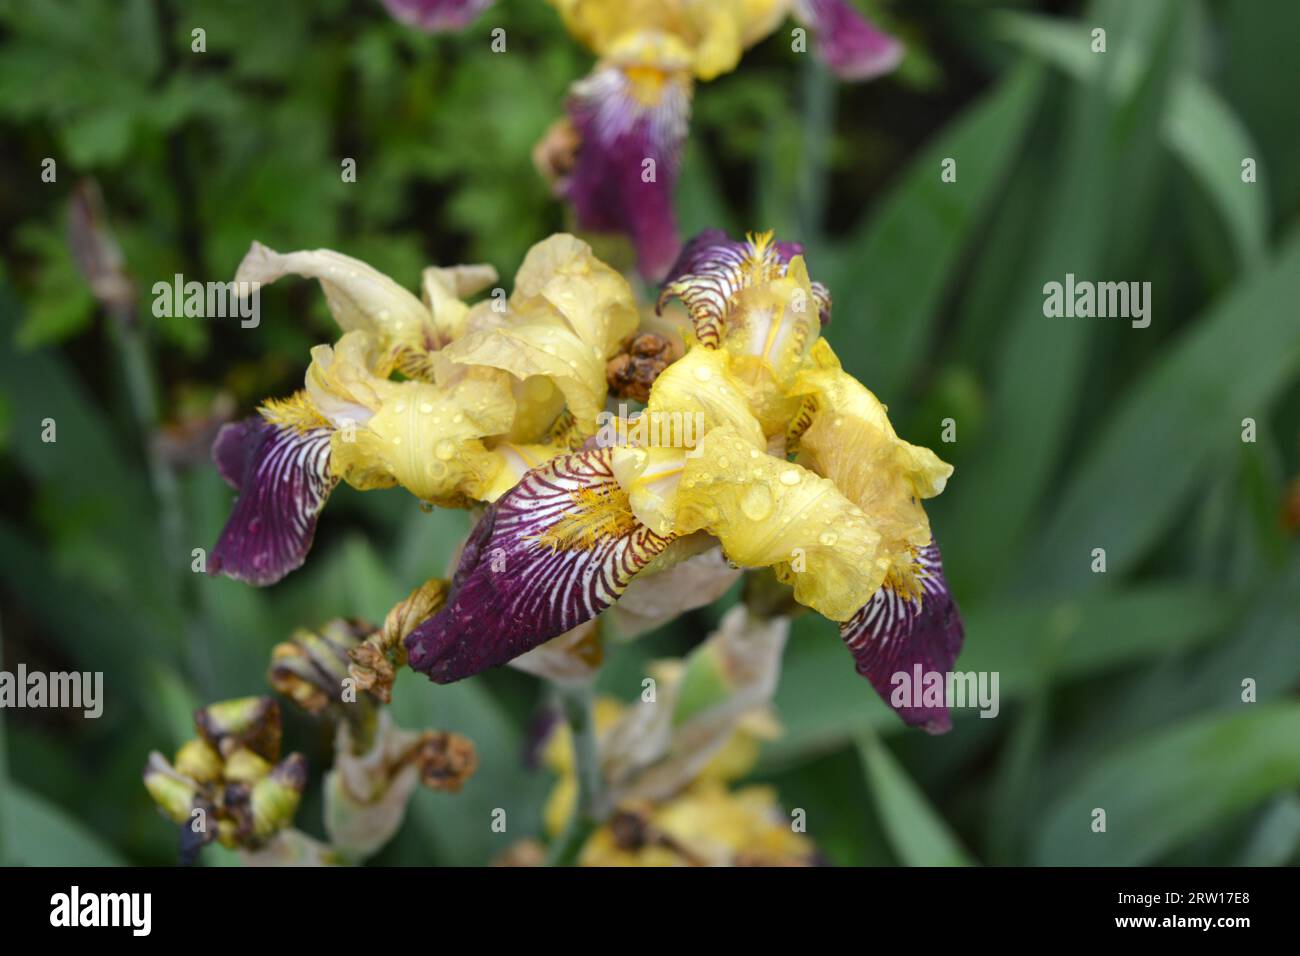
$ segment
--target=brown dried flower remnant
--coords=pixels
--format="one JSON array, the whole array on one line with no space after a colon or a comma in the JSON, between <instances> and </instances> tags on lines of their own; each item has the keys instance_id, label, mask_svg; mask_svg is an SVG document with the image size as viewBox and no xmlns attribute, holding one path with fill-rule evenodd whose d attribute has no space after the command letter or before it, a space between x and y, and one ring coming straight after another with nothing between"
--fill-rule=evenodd
<instances>
[{"instance_id":1,"label":"brown dried flower remnant","mask_svg":"<svg viewBox=\"0 0 1300 956\"><path fill-rule=\"evenodd\" d=\"M609 359L606 366L607 383L611 394L621 398L629 398L642 403L648 402L651 387L665 368L682 356L679 346L670 339L653 332L641 332L624 342L619 352Z\"/></svg>"},{"instance_id":2,"label":"brown dried flower remnant","mask_svg":"<svg viewBox=\"0 0 1300 956\"><path fill-rule=\"evenodd\" d=\"M430 579L417 587L404 599L393 607L386 616L383 627L349 652L351 676L355 679L359 690L367 691L386 704L391 702L393 684L398 669L406 664L406 654L403 642L409 633L439 610L446 601L449 583L439 579Z\"/></svg>"},{"instance_id":3,"label":"brown dried flower remnant","mask_svg":"<svg viewBox=\"0 0 1300 956\"><path fill-rule=\"evenodd\" d=\"M415 749L414 760L420 769L421 783L430 789L454 793L458 792L477 769L478 759L473 743L463 735L454 732L426 730L421 735Z\"/></svg>"}]
</instances>

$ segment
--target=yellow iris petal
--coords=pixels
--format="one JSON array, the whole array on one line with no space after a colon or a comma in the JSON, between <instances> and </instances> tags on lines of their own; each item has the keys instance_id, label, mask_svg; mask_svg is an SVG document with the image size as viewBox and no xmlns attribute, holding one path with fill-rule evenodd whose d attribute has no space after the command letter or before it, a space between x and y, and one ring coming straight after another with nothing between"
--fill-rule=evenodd
<instances>
[{"instance_id":1,"label":"yellow iris petal","mask_svg":"<svg viewBox=\"0 0 1300 956\"><path fill-rule=\"evenodd\" d=\"M683 59L699 79L707 81L736 68L743 50L772 32L788 10L788 0L549 0L559 12L569 32L600 56L613 59L626 67L634 61L662 69L668 60L678 67ZM662 48L672 45L673 55Z\"/></svg>"},{"instance_id":2,"label":"yellow iris petal","mask_svg":"<svg viewBox=\"0 0 1300 956\"><path fill-rule=\"evenodd\" d=\"M810 349L820 338L820 314L803 257L797 255L790 262L785 275L745 286L738 291L727 321L727 331L721 347L733 355L732 371L745 387L750 405L768 437L783 434L789 421L797 414L803 399L789 394L799 372L806 364ZM763 260L761 244L755 260Z\"/></svg>"},{"instance_id":3,"label":"yellow iris petal","mask_svg":"<svg viewBox=\"0 0 1300 956\"><path fill-rule=\"evenodd\" d=\"M636 519L662 537L673 532L676 520L676 492L685 469L687 450L680 448L650 447L646 448L620 447L613 450L612 462L613 471L621 486L628 494L629 503Z\"/></svg>"},{"instance_id":4,"label":"yellow iris petal","mask_svg":"<svg viewBox=\"0 0 1300 956\"><path fill-rule=\"evenodd\" d=\"M515 326L471 333L438 354L440 360L468 366L485 366L506 371L523 383L536 376L548 379L562 392L569 408L587 435L595 431L597 414L603 408L606 390L605 373L605 357L586 345L569 329L558 326L556 318L545 316L538 320L522 322Z\"/></svg>"},{"instance_id":5,"label":"yellow iris petal","mask_svg":"<svg viewBox=\"0 0 1300 956\"><path fill-rule=\"evenodd\" d=\"M443 268L433 267L426 268L422 275L424 303L429 310L436 333L433 347L438 348L460 337L464 332L470 307L463 301L498 281L498 274L492 266L483 264Z\"/></svg>"},{"instance_id":6,"label":"yellow iris petal","mask_svg":"<svg viewBox=\"0 0 1300 956\"><path fill-rule=\"evenodd\" d=\"M636 329L638 320L635 298L625 278L594 255L589 245L568 234L557 234L532 246L518 272L510 304L512 312L527 316L553 309L585 344L600 350L602 359L608 357L614 347Z\"/></svg>"},{"instance_id":7,"label":"yellow iris petal","mask_svg":"<svg viewBox=\"0 0 1300 956\"><path fill-rule=\"evenodd\" d=\"M344 334L334 346L318 345L311 350L312 361L306 374L305 387L312 404L337 429L365 423L378 408L382 400L375 386L389 373L380 356L380 346L376 337L367 331L355 330Z\"/></svg>"},{"instance_id":8,"label":"yellow iris petal","mask_svg":"<svg viewBox=\"0 0 1300 956\"><path fill-rule=\"evenodd\" d=\"M928 544L932 534L920 499L940 494L953 469L927 448L912 445L897 437L884 407L868 389L842 370L829 345L819 342L813 357L818 367L803 374L798 387L816 397L816 408L811 424L800 440L800 462L835 483L866 515L882 539L882 553L890 557L897 573L903 574L910 565L911 550Z\"/></svg>"},{"instance_id":9,"label":"yellow iris petal","mask_svg":"<svg viewBox=\"0 0 1300 956\"><path fill-rule=\"evenodd\" d=\"M847 620L863 606L884 580L890 564L878 554L880 538L862 511L831 482L798 465L770 456L728 426L712 430L703 440L698 457L688 459L674 498L676 533L706 530L718 538L730 560L748 567L775 567L782 579L793 585L796 599L835 621Z\"/></svg>"},{"instance_id":10,"label":"yellow iris petal","mask_svg":"<svg viewBox=\"0 0 1300 956\"><path fill-rule=\"evenodd\" d=\"M695 346L685 356L663 371L653 385L646 411L659 416L678 414L684 416L702 416L699 420L703 427L694 432L697 438L715 427L729 426L756 446L766 446L762 428L751 412L745 385L732 371L732 358L727 352Z\"/></svg>"},{"instance_id":11,"label":"yellow iris petal","mask_svg":"<svg viewBox=\"0 0 1300 956\"><path fill-rule=\"evenodd\" d=\"M385 348L421 342L431 322L430 311L417 297L390 278L361 261L331 250L321 249L283 254L254 242L237 270L236 281L269 284L288 274L318 279L325 294L331 312L343 331L362 330L373 332Z\"/></svg>"},{"instance_id":12,"label":"yellow iris petal","mask_svg":"<svg viewBox=\"0 0 1300 956\"><path fill-rule=\"evenodd\" d=\"M446 506L460 506L470 499L480 499L502 466L502 460L487 450L481 439L506 432L514 416L514 403L505 377L491 369L468 369L456 383L448 387L417 381L373 383L381 400L378 409L361 427L336 433L331 444L331 469L344 480L361 490L398 484L422 500Z\"/></svg>"},{"instance_id":13,"label":"yellow iris petal","mask_svg":"<svg viewBox=\"0 0 1300 956\"><path fill-rule=\"evenodd\" d=\"M561 454L566 454L571 450L564 444L520 444L509 442L498 442L490 448L490 453L499 463L492 480L483 487L478 497L482 501L493 502L514 487L527 472L542 465Z\"/></svg>"},{"instance_id":14,"label":"yellow iris petal","mask_svg":"<svg viewBox=\"0 0 1300 956\"><path fill-rule=\"evenodd\" d=\"M511 433L513 438L535 441L552 422L558 409L554 391L529 379L547 379L563 396L581 434L590 436L597 428L597 415L604 406L606 391L605 363L623 338L636 329L637 311L631 289L621 275L595 258L587 244L562 233L533 246L520 269L506 315L478 307L466 317L466 335L437 354L439 382L457 365L484 366L507 371L526 387L525 422Z\"/></svg>"}]
</instances>

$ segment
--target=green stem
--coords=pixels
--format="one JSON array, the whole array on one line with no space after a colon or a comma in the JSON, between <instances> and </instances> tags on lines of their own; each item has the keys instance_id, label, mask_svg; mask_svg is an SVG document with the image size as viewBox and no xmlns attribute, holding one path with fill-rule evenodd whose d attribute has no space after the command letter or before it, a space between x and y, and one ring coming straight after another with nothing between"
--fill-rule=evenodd
<instances>
[{"instance_id":1,"label":"green stem","mask_svg":"<svg viewBox=\"0 0 1300 956\"><path fill-rule=\"evenodd\" d=\"M180 486L175 473L163 454L157 440L157 431L161 416L158 398L159 386L153 370L151 348L139 321L138 306L110 309L111 325L121 364L126 393L147 465L151 490L158 508L158 531L165 564L170 572L166 583L174 606L185 612L188 653L205 686L212 686L214 671L209 645L202 638L196 615L192 612L196 599L189 563L189 550L185 544L185 525Z\"/></svg>"},{"instance_id":2,"label":"green stem","mask_svg":"<svg viewBox=\"0 0 1300 956\"><path fill-rule=\"evenodd\" d=\"M804 56L802 100L803 142L805 153L802 163L797 215L801 241L811 255L821 243L826 202L829 156L834 134L836 98L836 85L830 71L812 56Z\"/></svg>"},{"instance_id":3,"label":"green stem","mask_svg":"<svg viewBox=\"0 0 1300 956\"><path fill-rule=\"evenodd\" d=\"M591 835L600 825L607 813L605 788L601 770L594 717L594 695L589 684L557 687L571 733L575 774L578 782L578 795L574 811L564 831L552 846L548 864L552 866L571 866L575 864L582 849Z\"/></svg>"}]
</instances>

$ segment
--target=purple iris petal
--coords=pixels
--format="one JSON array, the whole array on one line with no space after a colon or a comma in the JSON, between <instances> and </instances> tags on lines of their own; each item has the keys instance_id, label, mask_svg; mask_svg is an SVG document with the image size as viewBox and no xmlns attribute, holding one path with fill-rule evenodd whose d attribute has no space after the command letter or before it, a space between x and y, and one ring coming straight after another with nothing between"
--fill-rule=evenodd
<instances>
[{"instance_id":1,"label":"purple iris petal","mask_svg":"<svg viewBox=\"0 0 1300 956\"><path fill-rule=\"evenodd\" d=\"M796 0L794 16L814 33L819 57L843 80L867 80L891 71L900 63L904 52L901 42L876 28L862 17L847 0Z\"/></svg>"},{"instance_id":2,"label":"purple iris petal","mask_svg":"<svg viewBox=\"0 0 1300 956\"><path fill-rule=\"evenodd\" d=\"M617 599L635 574L670 542L634 521L612 471L610 448L565 455L527 473L513 489L490 507L475 529L462 554L447 605L412 632L405 640L409 665L439 683L453 682L506 662L594 617Z\"/></svg>"},{"instance_id":3,"label":"purple iris petal","mask_svg":"<svg viewBox=\"0 0 1300 956\"><path fill-rule=\"evenodd\" d=\"M933 733L943 733L952 728L946 703L924 704L921 699L926 675L938 674L943 685L961 649L965 630L943 574L940 552L934 541L916 554L923 595L918 600L902 595L886 585L850 620L841 625L841 636L856 660L858 672L867 678L883 699L893 707L905 723ZM912 693L908 704L897 706L891 700L900 686Z\"/></svg>"},{"instance_id":4,"label":"purple iris petal","mask_svg":"<svg viewBox=\"0 0 1300 956\"><path fill-rule=\"evenodd\" d=\"M427 32L434 33L462 29L493 4L494 0L381 0L394 19Z\"/></svg>"},{"instance_id":5,"label":"purple iris petal","mask_svg":"<svg viewBox=\"0 0 1300 956\"><path fill-rule=\"evenodd\" d=\"M222 477L240 493L209 560L209 573L223 573L232 578L260 586L272 584L303 564L313 539L318 515L338 479L329 472L331 430L323 428L305 430L273 425L256 415L223 427L213 445L213 459Z\"/></svg>"},{"instance_id":6,"label":"purple iris petal","mask_svg":"<svg viewBox=\"0 0 1300 956\"><path fill-rule=\"evenodd\" d=\"M607 65L574 85L566 107L581 141L565 192L583 229L624 232L637 250L639 272L651 281L663 275L676 257L680 244L672 200L690 113L690 78L665 74L655 102L639 100L632 81L622 69Z\"/></svg>"}]
</instances>

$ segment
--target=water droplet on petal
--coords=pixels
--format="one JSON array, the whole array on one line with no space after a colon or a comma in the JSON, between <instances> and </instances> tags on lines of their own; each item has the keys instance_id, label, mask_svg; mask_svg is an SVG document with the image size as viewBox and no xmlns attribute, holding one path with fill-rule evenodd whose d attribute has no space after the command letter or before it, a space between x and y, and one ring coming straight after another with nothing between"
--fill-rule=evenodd
<instances>
[{"instance_id":1,"label":"water droplet on petal","mask_svg":"<svg viewBox=\"0 0 1300 956\"><path fill-rule=\"evenodd\" d=\"M741 510L748 519L755 521L761 521L767 518L772 513L773 501L771 493L765 485L757 484L748 488L742 497L741 504Z\"/></svg>"}]
</instances>

